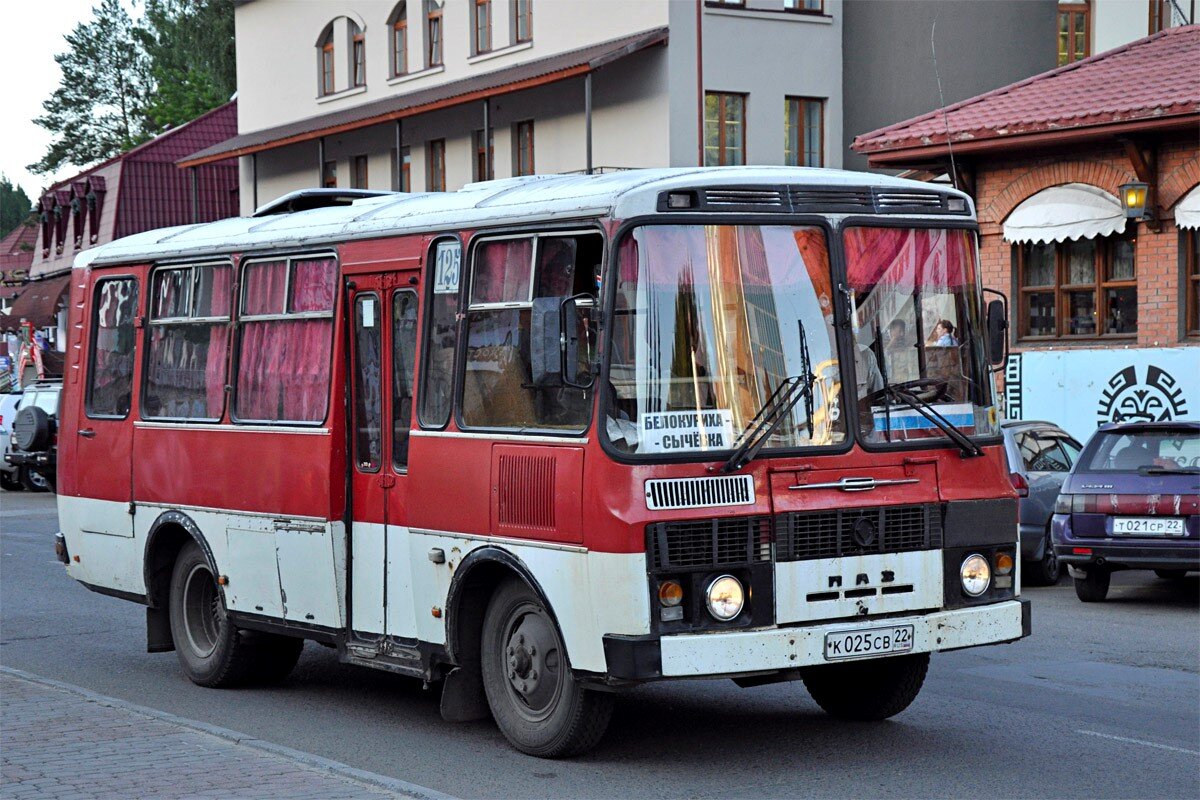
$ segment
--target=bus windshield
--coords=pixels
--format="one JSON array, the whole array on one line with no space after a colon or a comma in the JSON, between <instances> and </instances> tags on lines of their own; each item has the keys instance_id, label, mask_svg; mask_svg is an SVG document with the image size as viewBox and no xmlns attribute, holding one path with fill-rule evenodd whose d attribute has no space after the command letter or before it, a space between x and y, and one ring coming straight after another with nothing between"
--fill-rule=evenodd
<instances>
[{"instance_id":1,"label":"bus windshield","mask_svg":"<svg viewBox=\"0 0 1200 800\"><path fill-rule=\"evenodd\" d=\"M846 423L838 405L840 378L835 336L833 292L826 235L820 227L773 225L650 225L637 228L622 241L612 279L617 281L605 421L606 435L616 450L627 454L691 454L732 449L776 390L791 379L815 375L811 392L793 406L765 442L765 448L832 447L846 441Z\"/></svg>"},{"instance_id":2,"label":"bus windshield","mask_svg":"<svg viewBox=\"0 0 1200 800\"><path fill-rule=\"evenodd\" d=\"M946 437L946 431L931 420L936 414L966 435L991 436L998 431L984 351L985 327L981 315L974 233L966 230L887 227L852 227L845 230L844 242L855 333L855 369L860 431L866 442L891 442Z\"/></svg>"}]
</instances>

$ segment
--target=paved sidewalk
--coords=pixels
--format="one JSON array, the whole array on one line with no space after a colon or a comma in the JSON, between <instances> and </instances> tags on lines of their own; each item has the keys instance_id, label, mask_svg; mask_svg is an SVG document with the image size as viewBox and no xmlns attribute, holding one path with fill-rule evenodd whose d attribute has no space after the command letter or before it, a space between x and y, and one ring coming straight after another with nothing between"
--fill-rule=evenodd
<instances>
[{"instance_id":1,"label":"paved sidewalk","mask_svg":"<svg viewBox=\"0 0 1200 800\"><path fill-rule=\"evenodd\" d=\"M148 799L227 800L233 798L295 800L441 798L438 793L208 725L190 721L5 668L0 668L0 797L4 800Z\"/></svg>"}]
</instances>

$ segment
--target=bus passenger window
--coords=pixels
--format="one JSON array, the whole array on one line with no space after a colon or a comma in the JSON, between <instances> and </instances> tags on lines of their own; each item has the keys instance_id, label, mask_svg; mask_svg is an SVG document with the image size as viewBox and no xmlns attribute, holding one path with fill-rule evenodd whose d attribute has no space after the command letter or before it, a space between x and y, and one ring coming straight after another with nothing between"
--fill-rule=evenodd
<instances>
[{"instance_id":1,"label":"bus passenger window","mask_svg":"<svg viewBox=\"0 0 1200 800\"><path fill-rule=\"evenodd\" d=\"M411 423L417 328L417 293L411 290L400 290L395 293L393 299L393 322L392 343L393 353L392 376L393 390L392 413L393 438L392 453L394 466L399 469L407 467L410 423Z\"/></svg>"},{"instance_id":2,"label":"bus passenger window","mask_svg":"<svg viewBox=\"0 0 1200 800\"><path fill-rule=\"evenodd\" d=\"M338 272L336 259L328 258L290 258L246 263L243 269L235 407L235 416L239 422L321 423L326 417L330 384L333 317Z\"/></svg>"},{"instance_id":3,"label":"bus passenger window","mask_svg":"<svg viewBox=\"0 0 1200 800\"><path fill-rule=\"evenodd\" d=\"M354 343L355 353L354 376L354 403L355 463L360 472L377 472L381 462L382 438L382 398L380 350L381 346L381 324L379 298L374 292L357 295L355 300Z\"/></svg>"},{"instance_id":4,"label":"bus passenger window","mask_svg":"<svg viewBox=\"0 0 1200 800\"><path fill-rule=\"evenodd\" d=\"M89 417L125 417L130 410L135 346L134 322L138 307L138 283L134 277L101 280L97 285L94 307L91 367L87 389L86 411Z\"/></svg>"},{"instance_id":5,"label":"bus passenger window","mask_svg":"<svg viewBox=\"0 0 1200 800\"><path fill-rule=\"evenodd\" d=\"M531 322L533 299L539 297L565 298L581 294L589 295L580 300L580 366L586 367L594 355L594 326L592 319L597 276L603 250L603 237L590 233L491 240L480 245L474 255L470 302L467 313L467 346L461 410L464 426L509 429L585 430L590 414L592 391L564 386L535 386L531 374Z\"/></svg>"},{"instance_id":6,"label":"bus passenger window","mask_svg":"<svg viewBox=\"0 0 1200 800\"><path fill-rule=\"evenodd\" d=\"M189 266L156 270L152 278L148 355L141 408L146 419L219 420L223 415L231 299L231 266L222 264Z\"/></svg>"}]
</instances>

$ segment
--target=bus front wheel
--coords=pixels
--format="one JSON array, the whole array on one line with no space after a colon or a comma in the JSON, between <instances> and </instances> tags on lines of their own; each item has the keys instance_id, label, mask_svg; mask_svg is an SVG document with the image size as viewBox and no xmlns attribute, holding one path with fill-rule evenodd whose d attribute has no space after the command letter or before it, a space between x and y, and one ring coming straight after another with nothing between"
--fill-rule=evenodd
<instances>
[{"instance_id":1,"label":"bus front wheel","mask_svg":"<svg viewBox=\"0 0 1200 800\"><path fill-rule=\"evenodd\" d=\"M592 748L604 734L612 714L613 700L611 695L583 688L571 675L565 651L554 621L539 599L523 582L511 580L501 585L494 594L485 614L482 638L481 666L485 693L496 724L513 746L527 754L549 758L574 755Z\"/></svg>"},{"instance_id":2,"label":"bus front wheel","mask_svg":"<svg viewBox=\"0 0 1200 800\"><path fill-rule=\"evenodd\" d=\"M823 710L835 717L860 721L877 721L889 718L901 712L913 702L922 687L929 665L929 653L839 664L823 665L805 669L802 675L806 687L812 697Z\"/></svg>"}]
</instances>

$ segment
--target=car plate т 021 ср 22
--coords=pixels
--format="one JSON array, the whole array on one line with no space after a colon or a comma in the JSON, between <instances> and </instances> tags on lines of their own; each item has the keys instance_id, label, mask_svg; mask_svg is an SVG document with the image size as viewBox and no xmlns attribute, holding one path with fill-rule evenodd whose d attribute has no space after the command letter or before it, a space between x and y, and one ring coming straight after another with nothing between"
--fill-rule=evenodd
<instances>
[{"instance_id":1,"label":"car plate \u0442 021 \u0441\u0440 22","mask_svg":"<svg viewBox=\"0 0 1200 800\"><path fill-rule=\"evenodd\" d=\"M1113 519L1112 531L1113 535L1141 535L1182 536L1186 534L1183 517L1117 517Z\"/></svg>"},{"instance_id":2,"label":"car plate \u0442 021 \u0441\u0440 22","mask_svg":"<svg viewBox=\"0 0 1200 800\"><path fill-rule=\"evenodd\" d=\"M897 654L910 651L913 646L913 625L896 625L892 626L845 630L827 633L825 637L824 650L824 658L828 661L857 658L887 654Z\"/></svg>"}]
</instances>

